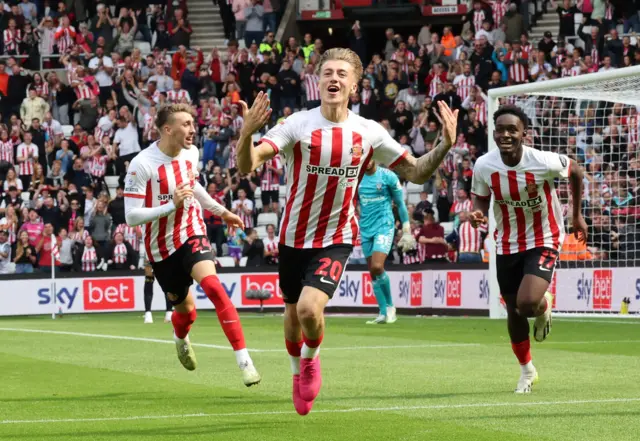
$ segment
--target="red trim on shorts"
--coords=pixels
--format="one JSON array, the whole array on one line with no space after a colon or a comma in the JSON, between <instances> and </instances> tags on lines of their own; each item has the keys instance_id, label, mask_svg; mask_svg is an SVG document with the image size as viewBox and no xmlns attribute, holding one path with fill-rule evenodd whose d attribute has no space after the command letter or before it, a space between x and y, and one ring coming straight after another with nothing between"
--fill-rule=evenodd
<instances>
[{"instance_id":1,"label":"red trim on shorts","mask_svg":"<svg viewBox=\"0 0 640 441\"><path fill-rule=\"evenodd\" d=\"M327 185L325 191L322 206L316 228L313 244L313 248L322 248L331 214L340 179L338 176L328 176ZM340 168L342 164L343 146L343 130L339 127L332 127L330 167Z\"/></svg>"},{"instance_id":2,"label":"red trim on shorts","mask_svg":"<svg viewBox=\"0 0 640 441\"><path fill-rule=\"evenodd\" d=\"M502 204L497 204L500 208L502 216L502 254L511 254L509 241L511 230L508 207ZM500 174L499 172L494 172L491 176L492 185L491 186L494 192L496 202L504 200L502 193ZM496 238L497 236L498 229L496 229Z\"/></svg>"},{"instance_id":3,"label":"red trim on shorts","mask_svg":"<svg viewBox=\"0 0 640 441\"><path fill-rule=\"evenodd\" d=\"M525 252L527 247L526 226L526 219L523 207L512 207L514 211L516 218L518 252ZM517 172L512 170L507 172L509 191L512 201L520 201L521 197L517 177Z\"/></svg>"},{"instance_id":4,"label":"red trim on shorts","mask_svg":"<svg viewBox=\"0 0 640 441\"><path fill-rule=\"evenodd\" d=\"M272 141L266 138L261 138L259 141L259 143L264 143L262 142L269 144L277 155L279 153L279 149L277 145Z\"/></svg>"},{"instance_id":5,"label":"red trim on shorts","mask_svg":"<svg viewBox=\"0 0 640 441\"><path fill-rule=\"evenodd\" d=\"M535 247L544 247L544 237L542 221L542 206L540 206L538 210L533 212L533 224L535 239ZM531 199L538 197L538 190L536 182L535 177L532 172L525 172L525 177L527 185L527 190L529 190L529 187L534 188L533 191L528 191L529 197Z\"/></svg>"},{"instance_id":6,"label":"red trim on shorts","mask_svg":"<svg viewBox=\"0 0 640 441\"><path fill-rule=\"evenodd\" d=\"M146 197L147 196L143 194L125 193L124 192L124 197L139 199L145 199Z\"/></svg>"},{"instance_id":7,"label":"red trim on shorts","mask_svg":"<svg viewBox=\"0 0 640 441\"><path fill-rule=\"evenodd\" d=\"M295 232L294 247L299 248L304 248L311 210L315 197L316 189L318 178L318 174L307 174L307 178L305 188L304 195L299 214ZM311 134L311 142L309 148L310 152L309 165L314 166L320 166L322 147L322 129L316 129Z\"/></svg>"},{"instance_id":8,"label":"red trim on shorts","mask_svg":"<svg viewBox=\"0 0 640 441\"><path fill-rule=\"evenodd\" d=\"M552 190L550 186L549 181L545 181L543 188L547 202L548 218L553 241L553 248L557 250L559 248L560 242L559 244L560 230L553 209Z\"/></svg>"},{"instance_id":9,"label":"red trim on shorts","mask_svg":"<svg viewBox=\"0 0 640 441\"><path fill-rule=\"evenodd\" d=\"M158 224L158 246L162 260L169 257L169 252L167 248L166 239L168 216L164 216L159 219ZM165 165L161 165L158 169L159 182L160 186L160 194L169 194L169 186L166 167ZM169 202L167 201L162 201L161 206Z\"/></svg>"},{"instance_id":10,"label":"red trim on shorts","mask_svg":"<svg viewBox=\"0 0 640 441\"><path fill-rule=\"evenodd\" d=\"M292 211L294 201L297 195L300 178L300 174L302 162L301 142L297 142L294 147L293 152L293 181L291 185L286 204L285 212L280 233L280 244L286 244L287 230Z\"/></svg>"},{"instance_id":11,"label":"red trim on shorts","mask_svg":"<svg viewBox=\"0 0 640 441\"><path fill-rule=\"evenodd\" d=\"M408 151L404 150L404 152L395 160L390 164L389 164L388 168L392 170L392 169L398 165L400 161L407 157L409 153Z\"/></svg>"}]
</instances>

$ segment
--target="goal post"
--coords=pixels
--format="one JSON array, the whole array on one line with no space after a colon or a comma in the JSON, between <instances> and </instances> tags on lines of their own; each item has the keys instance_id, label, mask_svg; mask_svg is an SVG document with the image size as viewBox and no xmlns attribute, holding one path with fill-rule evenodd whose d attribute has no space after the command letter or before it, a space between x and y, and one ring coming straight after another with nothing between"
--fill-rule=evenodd
<instances>
[{"instance_id":1,"label":"goal post","mask_svg":"<svg viewBox=\"0 0 640 441\"><path fill-rule=\"evenodd\" d=\"M574 159L585 171L585 187L582 210L591 228L597 234L589 239L586 250L566 246L562 253L550 290L556 294L554 311L574 315L601 316L608 315L622 317L628 308L638 318L640 299L640 272L636 269L640 264L640 140L640 65L627 68L493 89L488 92L488 150L497 148L493 140L494 123L492 117L502 104L516 104L528 115L530 124L525 143L537 149L565 154ZM490 318L506 318L506 311L502 305L496 275L493 206L489 214L490 268ZM569 231L571 211L568 184L558 183L558 191L565 215L565 229Z\"/></svg>"}]
</instances>

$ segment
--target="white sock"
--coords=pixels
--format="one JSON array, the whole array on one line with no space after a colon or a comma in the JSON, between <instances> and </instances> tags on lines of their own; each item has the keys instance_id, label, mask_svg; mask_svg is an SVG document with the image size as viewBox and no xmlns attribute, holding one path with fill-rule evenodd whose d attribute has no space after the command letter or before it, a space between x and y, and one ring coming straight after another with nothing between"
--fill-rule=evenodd
<instances>
[{"instance_id":1,"label":"white sock","mask_svg":"<svg viewBox=\"0 0 640 441\"><path fill-rule=\"evenodd\" d=\"M289 355L291 367L292 374L295 375L299 375L300 373L300 357L293 356Z\"/></svg>"},{"instance_id":2,"label":"white sock","mask_svg":"<svg viewBox=\"0 0 640 441\"><path fill-rule=\"evenodd\" d=\"M235 351L234 351L236 358L237 363L241 370L253 364L250 356L247 349L245 348Z\"/></svg>"},{"instance_id":3,"label":"white sock","mask_svg":"<svg viewBox=\"0 0 640 441\"><path fill-rule=\"evenodd\" d=\"M523 375L531 375L534 371L535 369L533 364L530 360L527 364L521 365L521 371Z\"/></svg>"},{"instance_id":4,"label":"white sock","mask_svg":"<svg viewBox=\"0 0 640 441\"><path fill-rule=\"evenodd\" d=\"M308 347L306 343L304 343L302 347L301 353L301 357L304 358L312 358L316 357L319 353L320 349L320 346L313 348Z\"/></svg>"}]
</instances>

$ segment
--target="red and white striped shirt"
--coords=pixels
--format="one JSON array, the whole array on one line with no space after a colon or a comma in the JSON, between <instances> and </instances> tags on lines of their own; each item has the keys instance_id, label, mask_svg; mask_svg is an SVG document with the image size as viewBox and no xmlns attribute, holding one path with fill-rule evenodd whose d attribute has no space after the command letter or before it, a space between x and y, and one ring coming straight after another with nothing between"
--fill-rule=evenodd
<instances>
[{"instance_id":1,"label":"red and white striped shirt","mask_svg":"<svg viewBox=\"0 0 640 441\"><path fill-rule=\"evenodd\" d=\"M121 224L116 227L114 234L120 233L124 235L124 240L130 244L133 249L138 253L140 249L140 239L139 239L142 235L142 227L138 226L133 227L126 224Z\"/></svg>"},{"instance_id":2,"label":"red and white striped shirt","mask_svg":"<svg viewBox=\"0 0 640 441\"><path fill-rule=\"evenodd\" d=\"M19 175L31 175L34 173L34 169L35 161L38 157L38 146L32 143L28 145L22 142L17 148L17 158L30 156L27 159L19 163Z\"/></svg>"},{"instance_id":3,"label":"red and white striped shirt","mask_svg":"<svg viewBox=\"0 0 640 441\"><path fill-rule=\"evenodd\" d=\"M36 90L36 94L46 100L49 98L49 86L48 82L44 82L39 84L32 83L31 87Z\"/></svg>"},{"instance_id":4,"label":"red and white striped shirt","mask_svg":"<svg viewBox=\"0 0 640 441\"><path fill-rule=\"evenodd\" d=\"M230 152L229 157L227 162L227 166L229 169L233 169L237 168L236 157L236 153L237 141L233 139L230 143Z\"/></svg>"},{"instance_id":5,"label":"red and white striped shirt","mask_svg":"<svg viewBox=\"0 0 640 441\"><path fill-rule=\"evenodd\" d=\"M75 45L76 31L73 26L68 26L66 29L60 26L56 30L54 34L54 40L58 47L59 53L62 54L66 53L69 50Z\"/></svg>"},{"instance_id":6,"label":"red and white striped shirt","mask_svg":"<svg viewBox=\"0 0 640 441\"><path fill-rule=\"evenodd\" d=\"M561 77L566 77L571 76L571 77L580 75L581 73L581 68L578 66L573 66L573 67L569 69L565 68L562 68Z\"/></svg>"},{"instance_id":7,"label":"red and white striped shirt","mask_svg":"<svg viewBox=\"0 0 640 441\"><path fill-rule=\"evenodd\" d=\"M244 121L242 117L238 115L236 118L234 118L231 124L231 126L236 134L238 134L241 129L243 125Z\"/></svg>"},{"instance_id":8,"label":"red and white striped shirt","mask_svg":"<svg viewBox=\"0 0 640 441\"><path fill-rule=\"evenodd\" d=\"M279 190L280 180L280 176L273 170L267 166L270 166L276 169L282 169L282 165L279 157L275 156L270 160L265 163L262 168L261 177L261 191L275 191Z\"/></svg>"},{"instance_id":9,"label":"red and white striped shirt","mask_svg":"<svg viewBox=\"0 0 640 441\"><path fill-rule=\"evenodd\" d=\"M55 139L55 135L63 135L64 133L61 124L56 120L52 119L50 123L46 121L42 123L42 127L45 132L49 135L49 139Z\"/></svg>"},{"instance_id":10,"label":"red and white striped shirt","mask_svg":"<svg viewBox=\"0 0 640 441\"><path fill-rule=\"evenodd\" d=\"M191 99L189 94L186 90L182 89L181 89L177 91L175 90L171 90L167 92L167 101L170 103L181 103L186 97L187 102L191 103Z\"/></svg>"},{"instance_id":11,"label":"red and white striped shirt","mask_svg":"<svg viewBox=\"0 0 640 441\"><path fill-rule=\"evenodd\" d=\"M100 118L96 127L94 131L94 137L97 143L102 143L102 139L104 136L108 136L112 138L114 134L114 126L113 121L111 121L108 115L105 115Z\"/></svg>"},{"instance_id":12,"label":"red and white striped shirt","mask_svg":"<svg viewBox=\"0 0 640 441\"><path fill-rule=\"evenodd\" d=\"M144 207L156 207L169 203L172 199L176 187L188 182L191 188L195 187L197 182L199 154L198 149L194 146L188 149L182 149L177 157L171 158L162 153L155 142L137 155L131 162L125 181L125 205L131 204L138 207L136 200L144 200ZM146 254L152 263L166 259L194 236L206 236L206 229L202 216L202 208L197 199L193 198L187 204L167 215L146 224L144 230L144 243Z\"/></svg>"},{"instance_id":13,"label":"red and white striped shirt","mask_svg":"<svg viewBox=\"0 0 640 441\"><path fill-rule=\"evenodd\" d=\"M278 263L278 254L279 250L278 245L279 240L277 236L275 236L272 240L268 237L262 238L263 243L266 251L271 253L275 253L275 255L269 256L268 259L271 263Z\"/></svg>"},{"instance_id":14,"label":"red and white striped shirt","mask_svg":"<svg viewBox=\"0 0 640 441\"><path fill-rule=\"evenodd\" d=\"M240 200L239 199L232 202L232 210L240 217L244 224L246 228L253 228L253 213L254 205L252 201L248 199Z\"/></svg>"},{"instance_id":15,"label":"red and white striped shirt","mask_svg":"<svg viewBox=\"0 0 640 441\"><path fill-rule=\"evenodd\" d=\"M564 240L564 225L562 209L556 193L554 179L559 178L568 179L570 170L570 160L565 156L550 152L544 152L523 145L523 156L517 167L508 167L503 163L498 148L478 158L474 168L472 187L472 193L481 198L489 198L493 192L494 200L494 214L496 221L495 239L497 246L497 254L502 255L518 253L534 248L545 247L559 250Z\"/></svg>"},{"instance_id":16,"label":"red and white striped shirt","mask_svg":"<svg viewBox=\"0 0 640 441\"><path fill-rule=\"evenodd\" d=\"M98 260L97 253L95 247L90 247L92 248L85 247L81 259L81 266L83 272L89 272L96 271Z\"/></svg>"},{"instance_id":17,"label":"red and white striped shirt","mask_svg":"<svg viewBox=\"0 0 640 441\"><path fill-rule=\"evenodd\" d=\"M491 5L493 14L493 19L496 27L500 27L499 26L502 21L502 19L508 10L510 1L508 0L494 0Z\"/></svg>"},{"instance_id":18,"label":"red and white striped shirt","mask_svg":"<svg viewBox=\"0 0 640 441\"><path fill-rule=\"evenodd\" d=\"M473 210L473 205L470 199L465 199L467 200L461 201L457 200L453 202L452 207L451 205L450 213L455 214L466 211L469 212Z\"/></svg>"},{"instance_id":19,"label":"red and white striped shirt","mask_svg":"<svg viewBox=\"0 0 640 441\"><path fill-rule=\"evenodd\" d=\"M605 8L604 19L607 20L613 20L614 7L613 6L611 3L606 3Z\"/></svg>"},{"instance_id":20,"label":"red and white striped shirt","mask_svg":"<svg viewBox=\"0 0 640 441\"><path fill-rule=\"evenodd\" d=\"M458 230L458 253L479 253L483 246L482 233L486 233L487 229L486 225L480 225L477 229L473 227L469 221L461 223Z\"/></svg>"},{"instance_id":21,"label":"red and white striped shirt","mask_svg":"<svg viewBox=\"0 0 640 441\"><path fill-rule=\"evenodd\" d=\"M470 93L470 91L476 84L475 78L472 74L468 75L461 74L456 76L453 81L453 84L457 87L456 92L462 101L464 101Z\"/></svg>"},{"instance_id":22,"label":"red and white striped shirt","mask_svg":"<svg viewBox=\"0 0 640 441\"><path fill-rule=\"evenodd\" d=\"M528 59L528 54L524 52L517 53L517 54L511 51L505 57L506 60L512 61L512 63L508 70L509 78L512 82L517 84L525 82L528 78L528 69L527 65L520 64L518 59Z\"/></svg>"},{"instance_id":23,"label":"red and white striped shirt","mask_svg":"<svg viewBox=\"0 0 640 441\"><path fill-rule=\"evenodd\" d=\"M305 74L303 83L305 88L306 97L307 101L320 101L319 80L319 76L314 74Z\"/></svg>"},{"instance_id":24,"label":"red and white striped shirt","mask_svg":"<svg viewBox=\"0 0 640 441\"><path fill-rule=\"evenodd\" d=\"M15 164L14 159L14 146L12 141L9 139L5 141L0 140L0 161L5 161L11 164Z\"/></svg>"},{"instance_id":25,"label":"red and white striped shirt","mask_svg":"<svg viewBox=\"0 0 640 441\"><path fill-rule=\"evenodd\" d=\"M628 143L633 144L637 146L639 139L639 125L640 121L636 114L627 118L628 136Z\"/></svg>"},{"instance_id":26,"label":"red and white striped shirt","mask_svg":"<svg viewBox=\"0 0 640 441\"><path fill-rule=\"evenodd\" d=\"M473 104L473 108L476 112L478 121L485 125L487 124L488 117L487 114L487 107L484 98L480 96L476 98L476 100Z\"/></svg>"},{"instance_id":27,"label":"red and white striped shirt","mask_svg":"<svg viewBox=\"0 0 640 441\"><path fill-rule=\"evenodd\" d=\"M522 51L528 55L530 54L533 49L533 44L529 43L525 44L521 44L521 47Z\"/></svg>"},{"instance_id":28,"label":"red and white striped shirt","mask_svg":"<svg viewBox=\"0 0 640 441\"><path fill-rule=\"evenodd\" d=\"M74 87L74 88L76 95L79 100L87 100L91 99L94 95L92 89L84 83L82 83Z\"/></svg>"},{"instance_id":29,"label":"red and white striped shirt","mask_svg":"<svg viewBox=\"0 0 640 441\"><path fill-rule=\"evenodd\" d=\"M400 67L400 69L408 75L409 73L409 66L412 65L415 60L415 56L412 52L408 51L404 51L404 57L401 64L399 61ZM397 57L398 52L394 52L396 53L393 53L391 59L397 61L398 55Z\"/></svg>"},{"instance_id":30,"label":"red and white striped shirt","mask_svg":"<svg viewBox=\"0 0 640 441\"><path fill-rule=\"evenodd\" d=\"M372 159L392 168L407 155L407 151L398 144L380 124L349 112L346 120L338 124L331 123L322 116L320 108L307 111L297 112L270 130L262 141L270 144L285 160L287 175L287 200L280 230L280 244L297 248L321 248L336 244L353 244L358 235L358 224L355 214L355 194L366 165Z\"/></svg>"},{"instance_id":31,"label":"red and white striped shirt","mask_svg":"<svg viewBox=\"0 0 640 441\"><path fill-rule=\"evenodd\" d=\"M125 242L129 242L129 245L136 251L140 251L140 238L142 235L142 228L138 225L136 228L126 224L121 224L116 227L116 231L112 234L122 233L124 237Z\"/></svg>"},{"instance_id":32,"label":"red and white striped shirt","mask_svg":"<svg viewBox=\"0 0 640 441\"><path fill-rule=\"evenodd\" d=\"M480 10L474 11L473 16L473 24L474 32L477 33L482 29L482 25L486 18L487 18L484 10Z\"/></svg>"},{"instance_id":33,"label":"red and white striped shirt","mask_svg":"<svg viewBox=\"0 0 640 441\"><path fill-rule=\"evenodd\" d=\"M101 177L105 176L106 172L108 159L105 155L97 156L93 155L86 161L89 165L89 172L92 176L97 177Z\"/></svg>"},{"instance_id":34,"label":"red and white striped shirt","mask_svg":"<svg viewBox=\"0 0 640 441\"><path fill-rule=\"evenodd\" d=\"M3 37L5 54L9 52L13 52L17 51L22 39L21 29L16 29L12 30L8 28L3 31Z\"/></svg>"},{"instance_id":35,"label":"red and white striped shirt","mask_svg":"<svg viewBox=\"0 0 640 441\"><path fill-rule=\"evenodd\" d=\"M124 264L127 262L127 258L128 254L126 246L123 242L122 244L117 244L114 246L112 259L113 263L118 264Z\"/></svg>"},{"instance_id":36,"label":"red and white striped shirt","mask_svg":"<svg viewBox=\"0 0 640 441\"><path fill-rule=\"evenodd\" d=\"M592 61L595 66L597 66L600 64L599 53L597 46L597 41L593 40L592 48L591 53Z\"/></svg>"}]
</instances>

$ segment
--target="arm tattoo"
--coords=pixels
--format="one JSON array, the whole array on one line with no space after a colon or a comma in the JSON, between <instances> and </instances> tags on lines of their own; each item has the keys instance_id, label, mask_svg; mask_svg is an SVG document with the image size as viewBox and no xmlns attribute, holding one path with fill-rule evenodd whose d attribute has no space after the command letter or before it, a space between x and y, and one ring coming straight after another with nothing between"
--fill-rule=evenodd
<instances>
[{"instance_id":1,"label":"arm tattoo","mask_svg":"<svg viewBox=\"0 0 640 441\"><path fill-rule=\"evenodd\" d=\"M447 144L442 140L433 150L417 159L411 156L407 157L407 160L401 162L395 169L399 174L411 182L418 184L422 184L429 180L446 156L452 146Z\"/></svg>"}]
</instances>

